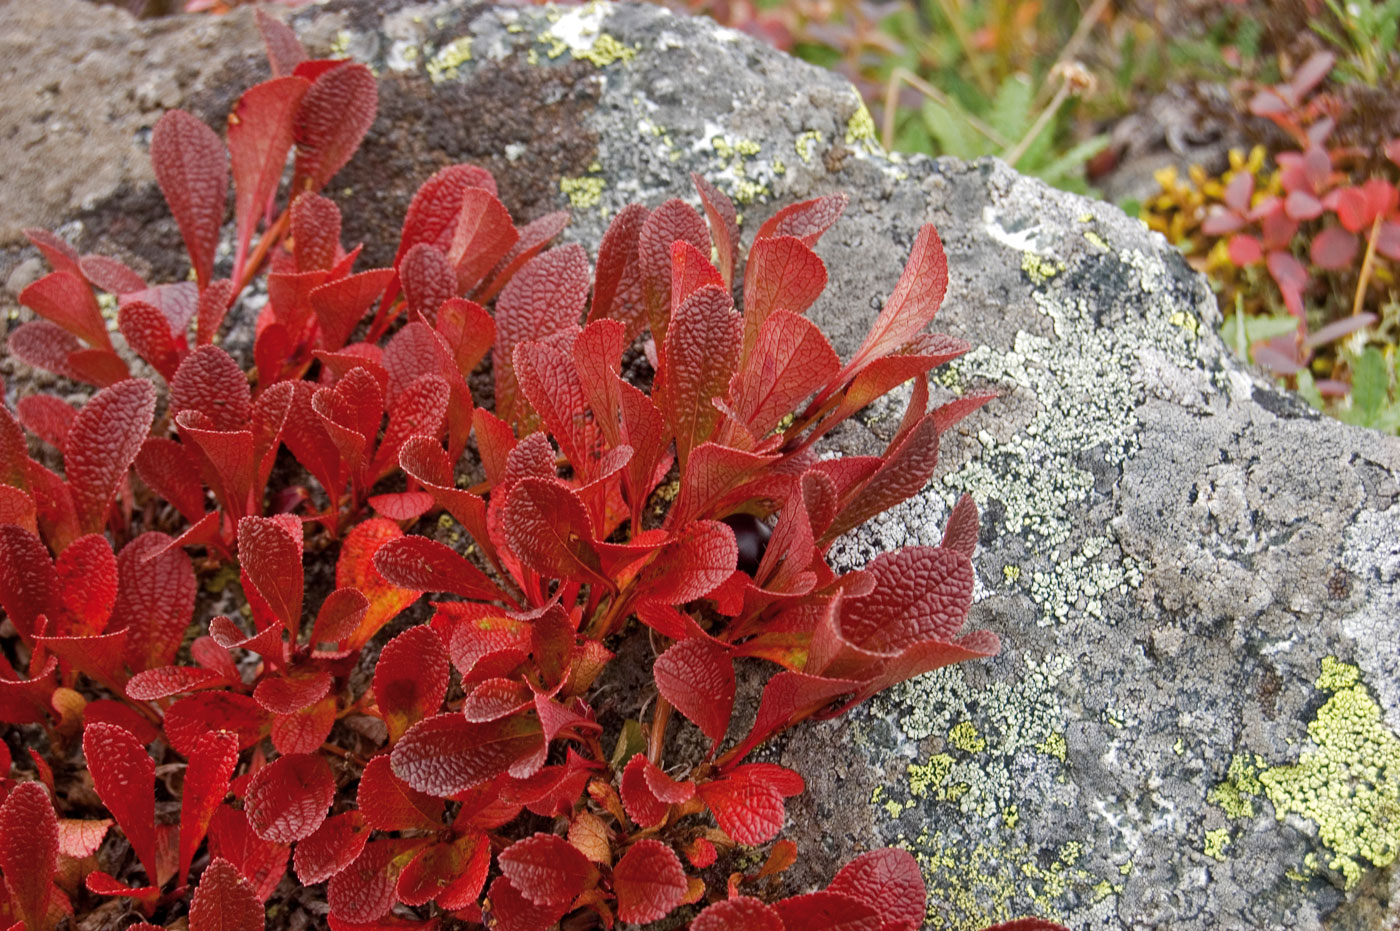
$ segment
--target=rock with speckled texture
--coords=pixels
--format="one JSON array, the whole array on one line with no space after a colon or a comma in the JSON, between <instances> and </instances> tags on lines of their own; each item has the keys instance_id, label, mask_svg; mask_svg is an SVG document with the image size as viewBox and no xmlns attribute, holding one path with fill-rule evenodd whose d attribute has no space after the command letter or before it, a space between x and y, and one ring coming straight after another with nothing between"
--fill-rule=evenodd
<instances>
[{"instance_id":1,"label":"rock with speckled texture","mask_svg":"<svg viewBox=\"0 0 1400 931\"><path fill-rule=\"evenodd\" d=\"M572 204L570 237L594 249L610 215L627 202L694 196L686 175L699 170L738 201L745 231L790 201L843 188L853 195L847 214L819 244L832 284L811 313L849 355L895 281L920 223L938 224L953 274L940 327L980 347L939 375L944 394L995 386L1003 396L944 438L941 470L923 495L836 544L833 562L852 567L893 546L936 542L951 501L969 491L984 510L973 625L998 631L1006 647L996 660L947 669L885 693L842 721L803 727L761 753L802 770L810 790L790 807L789 832L803 851L793 882L818 885L856 851L898 843L921 858L931 890L928 927L960 929L1030 913L1060 919L1076 929L1398 928L1400 831L1400 441L1326 420L1236 363L1215 334L1221 320L1206 286L1163 241L1112 207L1056 192L997 163L886 157L874 142L870 117L848 84L704 21L678 18L652 7L485 8L462 3L334 2L295 13L292 21L315 51L349 54L381 75L381 113L361 152L331 186L347 213L347 240L366 240L371 265L390 256L408 196L434 169L456 160L479 160L497 174L505 203L523 219ZM178 244L144 164L145 131L165 105L183 104L217 126L231 93L264 69L247 13L139 25L69 0L0 8L8 93L0 109L0 139L0 164L29 163L71 132L92 141L83 163L8 176L0 203L0 278L21 283L35 265L14 230L30 223L57 225L82 248L109 251L156 278L183 275ZM872 407L830 447L870 452L896 427L903 400ZM96 105L84 61L108 88Z\"/></svg>"}]
</instances>

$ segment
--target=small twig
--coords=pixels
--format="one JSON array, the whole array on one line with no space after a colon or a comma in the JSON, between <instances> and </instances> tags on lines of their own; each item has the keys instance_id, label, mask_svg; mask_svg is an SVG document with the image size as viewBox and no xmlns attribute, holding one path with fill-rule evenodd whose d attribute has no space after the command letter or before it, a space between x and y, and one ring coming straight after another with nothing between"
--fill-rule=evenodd
<instances>
[{"instance_id":1,"label":"small twig","mask_svg":"<svg viewBox=\"0 0 1400 931\"><path fill-rule=\"evenodd\" d=\"M899 84L907 84L921 94L956 114L972 128L999 148L1004 149L1010 146L1010 141L980 119L966 112L949 97L906 68L898 67L893 71L887 84L882 119L882 144L887 151L893 149Z\"/></svg>"},{"instance_id":2,"label":"small twig","mask_svg":"<svg viewBox=\"0 0 1400 931\"><path fill-rule=\"evenodd\" d=\"M938 4L965 54L974 79L984 93L989 97L994 95L996 90L995 84L961 16L961 9L956 6L952 0L938 0Z\"/></svg>"},{"instance_id":3,"label":"small twig","mask_svg":"<svg viewBox=\"0 0 1400 931\"><path fill-rule=\"evenodd\" d=\"M664 696L658 695L657 702L650 728L647 759L654 765L660 766L666 731L673 706Z\"/></svg>"},{"instance_id":4,"label":"small twig","mask_svg":"<svg viewBox=\"0 0 1400 931\"><path fill-rule=\"evenodd\" d=\"M275 223L264 232L235 282L234 299L238 297L256 274L272 245L281 238L290 221L290 210L284 210Z\"/></svg>"},{"instance_id":5,"label":"small twig","mask_svg":"<svg viewBox=\"0 0 1400 931\"><path fill-rule=\"evenodd\" d=\"M1378 213L1372 225L1368 238L1367 246L1354 297L1352 309L1352 316L1358 315L1361 311L1364 301L1365 294L1374 261L1379 230L1383 219L1382 215Z\"/></svg>"}]
</instances>

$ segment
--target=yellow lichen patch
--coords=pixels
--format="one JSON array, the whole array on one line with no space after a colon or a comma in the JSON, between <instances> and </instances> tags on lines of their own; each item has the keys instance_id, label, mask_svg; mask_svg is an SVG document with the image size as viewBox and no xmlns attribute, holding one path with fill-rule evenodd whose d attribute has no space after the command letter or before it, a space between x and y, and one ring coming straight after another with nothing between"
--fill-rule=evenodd
<instances>
[{"instance_id":1,"label":"yellow lichen patch","mask_svg":"<svg viewBox=\"0 0 1400 931\"><path fill-rule=\"evenodd\" d=\"M1105 251L1111 251L1107 242L1097 233L1093 231L1086 231L1083 235L1086 240L1092 244Z\"/></svg>"},{"instance_id":2,"label":"yellow lichen patch","mask_svg":"<svg viewBox=\"0 0 1400 931\"><path fill-rule=\"evenodd\" d=\"M1224 851L1229 842L1229 832L1227 828L1221 828L1205 832L1203 850L1206 855L1223 862L1226 858Z\"/></svg>"},{"instance_id":3,"label":"yellow lichen patch","mask_svg":"<svg viewBox=\"0 0 1400 931\"><path fill-rule=\"evenodd\" d=\"M344 56L348 50L351 38L349 31L345 30L339 30L329 46L329 57L336 58Z\"/></svg>"},{"instance_id":4,"label":"yellow lichen patch","mask_svg":"<svg viewBox=\"0 0 1400 931\"><path fill-rule=\"evenodd\" d=\"M1044 258L1032 252L1023 252L1021 268L1034 284L1041 285L1057 274L1065 270L1063 263Z\"/></svg>"},{"instance_id":5,"label":"yellow lichen patch","mask_svg":"<svg viewBox=\"0 0 1400 931\"><path fill-rule=\"evenodd\" d=\"M1019 566L1013 565L1008 565L1003 568L1003 575L1005 580L1008 584L1015 583L1021 577L1021 570Z\"/></svg>"},{"instance_id":6,"label":"yellow lichen patch","mask_svg":"<svg viewBox=\"0 0 1400 931\"><path fill-rule=\"evenodd\" d=\"M1056 758L1062 762L1066 762L1067 756L1067 743L1063 734L1058 731L1049 735L1041 742L1036 745L1036 749L1042 753Z\"/></svg>"},{"instance_id":7,"label":"yellow lichen patch","mask_svg":"<svg viewBox=\"0 0 1400 931\"><path fill-rule=\"evenodd\" d=\"M1296 764L1273 767L1259 773L1258 780L1281 821L1290 811L1316 824L1321 841L1333 855L1327 867L1342 872L1347 889L1356 885L1368 864L1381 869L1395 861L1400 851L1400 739L1383 725L1380 708L1360 680L1358 671L1329 657L1315 686L1333 693L1307 728L1316 749L1305 750Z\"/></svg>"},{"instance_id":8,"label":"yellow lichen patch","mask_svg":"<svg viewBox=\"0 0 1400 931\"><path fill-rule=\"evenodd\" d=\"M1001 819L1003 826L1009 830L1014 829L1019 822L1020 818L1019 807L1013 804L1003 807L1001 814Z\"/></svg>"},{"instance_id":9,"label":"yellow lichen patch","mask_svg":"<svg viewBox=\"0 0 1400 931\"><path fill-rule=\"evenodd\" d=\"M1209 802L1219 807L1231 818L1250 818L1255 814L1252 798L1263 794L1263 788L1257 777L1258 768L1264 763L1261 758L1252 763L1245 756L1237 755L1232 760L1225 780L1210 790L1207 797Z\"/></svg>"},{"instance_id":10,"label":"yellow lichen patch","mask_svg":"<svg viewBox=\"0 0 1400 931\"><path fill-rule=\"evenodd\" d=\"M862 102L848 122L845 134L845 141L847 145L861 144L866 151L872 154L879 153L875 123L867 107Z\"/></svg>"},{"instance_id":11,"label":"yellow lichen patch","mask_svg":"<svg viewBox=\"0 0 1400 931\"><path fill-rule=\"evenodd\" d=\"M951 729L948 736L948 742L955 747L969 753L979 753L986 749L986 741L980 737L975 725L970 721L962 721Z\"/></svg>"},{"instance_id":12,"label":"yellow lichen patch","mask_svg":"<svg viewBox=\"0 0 1400 931\"><path fill-rule=\"evenodd\" d=\"M1178 311L1169 316L1169 323L1182 328L1192 335L1197 335L1199 328L1199 322L1193 314L1183 311Z\"/></svg>"},{"instance_id":13,"label":"yellow lichen patch","mask_svg":"<svg viewBox=\"0 0 1400 931\"><path fill-rule=\"evenodd\" d=\"M810 130L799 135L794 142L795 151L805 164L810 164L813 158L812 145L821 140L821 132Z\"/></svg>"},{"instance_id":14,"label":"yellow lichen patch","mask_svg":"<svg viewBox=\"0 0 1400 931\"><path fill-rule=\"evenodd\" d=\"M473 39L469 36L461 36L439 49L427 63L426 67L430 80L435 83L455 79L458 75L460 66L472 59L471 46Z\"/></svg>"},{"instance_id":15,"label":"yellow lichen patch","mask_svg":"<svg viewBox=\"0 0 1400 931\"><path fill-rule=\"evenodd\" d=\"M954 759L944 752L933 756L924 764L910 764L907 769L910 794L916 798L931 797L939 800L952 802L956 801L966 794L970 787L964 783L947 783L954 764Z\"/></svg>"},{"instance_id":16,"label":"yellow lichen patch","mask_svg":"<svg viewBox=\"0 0 1400 931\"><path fill-rule=\"evenodd\" d=\"M586 177L562 177L559 182L561 193L568 197L571 205L576 209L587 209L596 206L600 203L606 184L602 177Z\"/></svg>"},{"instance_id":17,"label":"yellow lichen patch","mask_svg":"<svg viewBox=\"0 0 1400 931\"><path fill-rule=\"evenodd\" d=\"M573 50L573 58L589 61L599 68L605 67L619 61L628 62L635 58L637 52L636 48L627 46L612 36L605 34L601 34L590 48L583 50Z\"/></svg>"}]
</instances>

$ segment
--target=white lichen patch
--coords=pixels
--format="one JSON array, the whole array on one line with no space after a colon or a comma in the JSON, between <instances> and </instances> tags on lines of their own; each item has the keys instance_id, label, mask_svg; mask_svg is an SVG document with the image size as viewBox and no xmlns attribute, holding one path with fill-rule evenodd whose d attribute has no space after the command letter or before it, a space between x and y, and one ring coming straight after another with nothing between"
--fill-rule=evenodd
<instances>
[{"instance_id":1,"label":"white lichen patch","mask_svg":"<svg viewBox=\"0 0 1400 931\"><path fill-rule=\"evenodd\" d=\"M691 151L706 156L711 166L705 173L707 178L739 204L748 204L771 195L773 182L786 168L778 169L778 160L763 157L762 146L755 140L735 134L712 122L707 122L704 131L691 145Z\"/></svg>"},{"instance_id":2,"label":"white lichen patch","mask_svg":"<svg viewBox=\"0 0 1400 931\"><path fill-rule=\"evenodd\" d=\"M1046 766L1066 765L1065 716L1058 699L1058 683L1075 665L1069 656L1052 656L1037 662L1028 657L1023 674L1016 682L997 682L978 690L968 685L962 671L952 666L897 686L872 699L872 714L885 719L897 732L900 748L909 758L906 784L887 788L885 798L901 803L918 800L954 803L964 814L990 818L1016 804L1021 797L1013 770L1018 754L1031 754L1050 759ZM943 741L943 751L925 756L917 751L921 742L933 736Z\"/></svg>"},{"instance_id":3,"label":"white lichen patch","mask_svg":"<svg viewBox=\"0 0 1400 931\"><path fill-rule=\"evenodd\" d=\"M573 59L586 60L601 68L620 61L627 62L636 57L637 48L622 43L614 37L602 32L602 24L609 10L607 5L594 2L570 10L557 17L537 39L546 46L545 53L548 58L555 59L568 51Z\"/></svg>"}]
</instances>

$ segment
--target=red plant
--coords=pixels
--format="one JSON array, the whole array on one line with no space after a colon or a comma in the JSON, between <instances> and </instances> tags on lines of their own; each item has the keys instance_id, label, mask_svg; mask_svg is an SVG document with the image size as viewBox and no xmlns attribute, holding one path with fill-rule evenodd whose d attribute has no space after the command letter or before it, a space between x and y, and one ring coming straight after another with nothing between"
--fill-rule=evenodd
<instances>
[{"instance_id":1,"label":"red plant","mask_svg":"<svg viewBox=\"0 0 1400 931\"><path fill-rule=\"evenodd\" d=\"M45 317L12 334L23 357L103 388L80 410L34 396L0 418L0 598L28 673L0 664L0 721L41 725L60 754L79 738L105 820L61 819L37 782L10 786L0 814L1 919L39 931L98 896L126 896L147 918L172 919L187 900L189 928L261 928L261 906L291 867L302 884L325 883L331 927L434 927L440 915L512 929L655 921L693 904L697 927L918 927L925 907L922 875L910 854L886 849L856 858L822 891L764 902L797 849L779 840L762 870L710 892L701 874L728 848L772 842L805 782L797 772L747 757L762 742L808 718L833 716L893 684L947 664L998 652L994 633L960 633L971 600L978 513L968 497L952 509L942 546L910 548L838 577L823 558L835 538L919 491L934 471L940 434L993 397L974 393L930 410L927 372L969 349L961 340L925 332L947 289L947 258L931 225L918 232L908 264L865 341L844 364L804 311L821 295L827 270L813 248L847 204L840 194L786 207L761 226L744 256L732 203L703 179L694 178L705 216L680 200L620 211L600 247L595 275L581 246L547 247L567 219L556 213L517 229L484 170L462 164L438 171L413 197L392 267L353 272L358 250L341 247L339 209L316 193L351 156L374 116L374 82L360 64L308 60L285 26L260 18L275 76L238 99L225 141L186 113L162 116L151 142L157 177L183 233L196 282L152 288L114 260L79 256L49 233L30 232L56 271L25 292L25 303ZM650 716L628 722L612 755L593 701L621 638L645 628L653 648ZM822 460L812 444L873 400L912 378L912 403L883 455ZM264 269L267 291L249 371L213 343L225 313ZM201 578L236 559L242 599L184 648ZM166 414L155 420L158 391L111 350L92 287L116 293L126 342L167 382ZM437 595L430 622L405 628L381 648L369 683L354 675L370 638L427 592ZM731 733L740 659L771 669L752 726ZM665 761L672 712L692 722L710 746L703 758ZM178 824L156 814L156 762L180 774ZM649 329L650 392L621 376L624 354ZM496 411L475 407L466 379L490 354ZM232 271L223 279L218 256L230 168L234 187ZM63 478L30 459L24 429L63 451ZM438 529L471 537L468 552L406 529L439 510ZM383 731L349 739L339 721L379 719ZM338 546L334 585L306 566ZM293 147L292 192L279 211L279 179ZM97 850L114 821L128 848ZM42 857L17 852L37 836ZM399 905L416 921L386 918Z\"/></svg>"}]
</instances>

